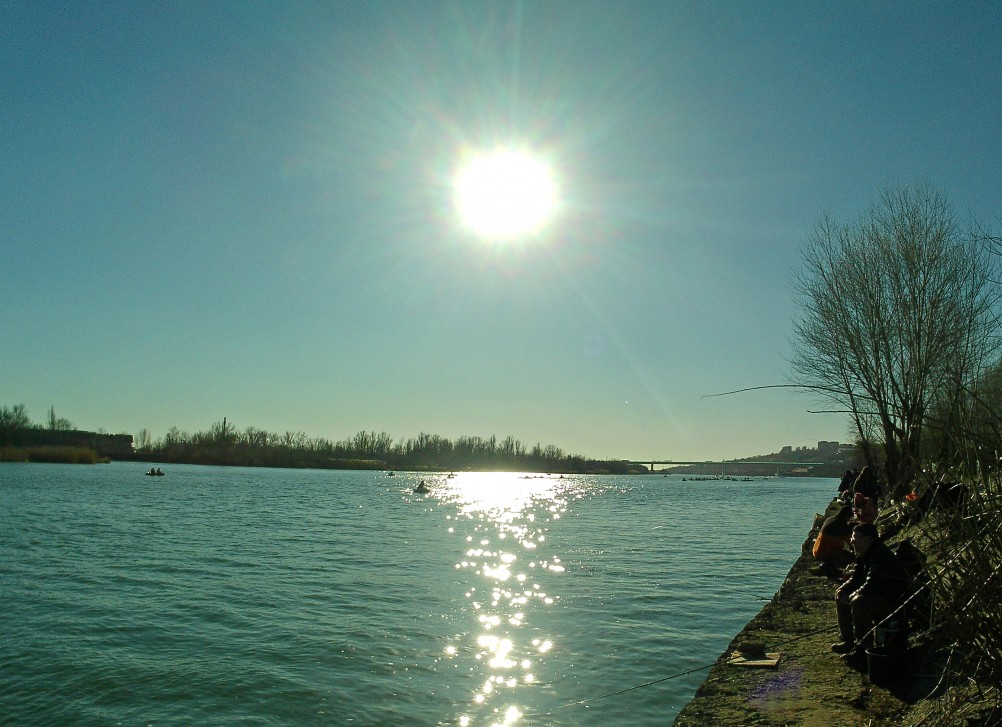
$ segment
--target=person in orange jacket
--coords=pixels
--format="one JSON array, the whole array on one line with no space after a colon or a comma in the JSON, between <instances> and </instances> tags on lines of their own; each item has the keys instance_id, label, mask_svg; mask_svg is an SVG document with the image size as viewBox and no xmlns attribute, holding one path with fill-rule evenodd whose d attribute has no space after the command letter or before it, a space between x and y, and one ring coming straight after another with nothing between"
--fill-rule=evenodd
<instances>
[{"instance_id":1,"label":"person in orange jacket","mask_svg":"<svg viewBox=\"0 0 1002 727\"><path fill-rule=\"evenodd\" d=\"M814 543L812 551L813 556L824 565L836 571L843 569L853 561L854 557L848 548L852 534L853 526L851 522L853 515L853 508L846 504L834 515L825 520Z\"/></svg>"}]
</instances>

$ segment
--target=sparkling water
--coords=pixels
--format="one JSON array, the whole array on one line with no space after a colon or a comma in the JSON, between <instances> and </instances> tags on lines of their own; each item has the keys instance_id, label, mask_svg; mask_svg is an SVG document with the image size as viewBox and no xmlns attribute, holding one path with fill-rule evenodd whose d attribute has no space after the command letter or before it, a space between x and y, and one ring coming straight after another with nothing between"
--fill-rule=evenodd
<instances>
[{"instance_id":1,"label":"sparkling water","mask_svg":"<svg viewBox=\"0 0 1002 727\"><path fill-rule=\"evenodd\" d=\"M710 664L780 585L813 521L836 488L833 479L772 478L749 481L684 481L679 476L556 476L490 473L430 474L164 466L165 477L147 477L149 462L103 465L0 464L0 725L542 725L668 725L707 673L665 678ZM432 491L426 495L412 492L422 478Z\"/></svg>"}]
</instances>

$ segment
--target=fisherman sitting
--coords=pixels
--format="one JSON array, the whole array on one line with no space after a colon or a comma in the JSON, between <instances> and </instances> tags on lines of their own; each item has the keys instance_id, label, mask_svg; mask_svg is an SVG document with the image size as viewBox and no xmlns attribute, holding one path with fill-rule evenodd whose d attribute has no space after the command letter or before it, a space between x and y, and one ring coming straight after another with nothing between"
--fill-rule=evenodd
<instances>
[{"instance_id":1,"label":"fisherman sitting","mask_svg":"<svg viewBox=\"0 0 1002 727\"><path fill-rule=\"evenodd\" d=\"M876 502L883 496L883 489L874 472L874 470L867 466L860 471L853 485L853 497L864 496Z\"/></svg>"},{"instance_id":2,"label":"fisherman sitting","mask_svg":"<svg viewBox=\"0 0 1002 727\"><path fill-rule=\"evenodd\" d=\"M839 575L853 560L853 555L848 549L853 529L851 522L853 515L853 508L845 504L838 512L825 520L815 540L812 551L814 558L821 562L822 566L821 572L830 575Z\"/></svg>"},{"instance_id":3,"label":"fisherman sitting","mask_svg":"<svg viewBox=\"0 0 1002 727\"><path fill-rule=\"evenodd\" d=\"M907 572L892 550L879 539L876 528L870 523L856 525L851 536L851 543L857 555L856 562L851 578L836 590L836 610L841 642L832 645L832 651L841 654L844 661L855 668L863 666L866 662L866 649L873 647L873 631L897 609L910 581Z\"/></svg>"},{"instance_id":4,"label":"fisherman sitting","mask_svg":"<svg viewBox=\"0 0 1002 727\"><path fill-rule=\"evenodd\" d=\"M879 512L875 499L870 497L865 496L858 492L854 497L852 510L858 523L874 523L878 516Z\"/></svg>"},{"instance_id":5,"label":"fisherman sitting","mask_svg":"<svg viewBox=\"0 0 1002 727\"><path fill-rule=\"evenodd\" d=\"M852 498L854 482L858 476L858 472L851 469L845 472L842 477L838 489L838 499L844 504L849 504Z\"/></svg>"}]
</instances>

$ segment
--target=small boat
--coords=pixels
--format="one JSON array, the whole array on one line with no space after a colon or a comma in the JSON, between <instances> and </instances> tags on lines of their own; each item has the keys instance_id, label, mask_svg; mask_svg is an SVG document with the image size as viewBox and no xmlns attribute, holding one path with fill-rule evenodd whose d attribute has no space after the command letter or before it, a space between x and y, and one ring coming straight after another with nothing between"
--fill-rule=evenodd
<instances>
[{"instance_id":1,"label":"small boat","mask_svg":"<svg viewBox=\"0 0 1002 727\"><path fill-rule=\"evenodd\" d=\"M419 494L426 494L430 493L430 490L423 479L414 489L414 493Z\"/></svg>"},{"instance_id":2,"label":"small boat","mask_svg":"<svg viewBox=\"0 0 1002 727\"><path fill-rule=\"evenodd\" d=\"M165 473L158 468L150 468L152 469L144 474L147 476L164 476Z\"/></svg>"}]
</instances>

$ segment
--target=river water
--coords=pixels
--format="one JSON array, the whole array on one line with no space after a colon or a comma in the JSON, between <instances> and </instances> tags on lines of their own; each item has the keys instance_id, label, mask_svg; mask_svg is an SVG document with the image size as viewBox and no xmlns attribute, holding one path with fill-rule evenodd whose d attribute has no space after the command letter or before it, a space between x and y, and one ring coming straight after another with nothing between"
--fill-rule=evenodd
<instances>
[{"instance_id":1,"label":"river water","mask_svg":"<svg viewBox=\"0 0 1002 727\"><path fill-rule=\"evenodd\" d=\"M674 476L532 476L492 473L422 476L398 473L165 466L165 477L145 477L143 462L103 465L0 464L0 724L23 725L666 725L690 698L707 671L670 679L666 677L711 663L778 587L797 556L815 512L824 508L837 483L826 478L693 482ZM422 477L432 489L427 496L411 492ZM657 680L656 684L610 696L606 695Z\"/></svg>"}]
</instances>

